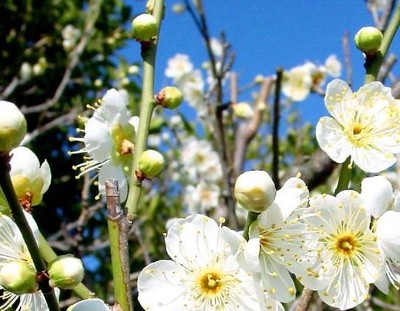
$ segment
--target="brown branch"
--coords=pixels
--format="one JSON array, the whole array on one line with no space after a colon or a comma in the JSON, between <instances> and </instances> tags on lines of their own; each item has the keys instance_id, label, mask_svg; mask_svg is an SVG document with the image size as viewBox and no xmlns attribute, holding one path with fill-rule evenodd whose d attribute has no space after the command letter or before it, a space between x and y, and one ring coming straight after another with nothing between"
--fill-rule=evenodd
<instances>
[{"instance_id":1,"label":"brown branch","mask_svg":"<svg viewBox=\"0 0 400 311\"><path fill-rule=\"evenodd\" d=\"M397 59L396 55L392 54L391 54L386 58L385 58L382 64L378 74L377 81L380 81L384 83L389 74L392 70L394 66L397 61Z\"/></svg>"},{"instance_id":2,"label":"brown branch","mask_svg":"<svg viewBox=\"0 0 400 311\"><path fill-rule=\"evenodd\" d=\"M263 118L263 113L265 109L266 105L267 99L269 95L273 81L273 77L269 77L264 79L255 107L254 115L252 119L248 121L243 121L238 124L235 135L234 167L236 177L243 169L244 161L246 152L249 144L255 136L260 126L261 122Z\"/></svg>"},{"instance_id":3,"label":"brown branch","mask_svg":"<svg viewBox=\"0 0 400 311\"><path fill-rule=\"evenodd\" d=\"M305 311L307 310L313 296L313 291L307 288L303 288L302 294L298 303L295 309L295 311Z\"/></svg>"},{"instance_id":4,"label":"brown branch","mask_svg":"<svg viewBox=\"0 0 400 311\"><path fill-rule=\"evenodd\" d=\"M52 98L49 99L42 103L31 107L23 106L21 108L22 113L27 114L41 112L46 110L50 108L58 102L70 80L72 73L76 66L79 62L81 56L88 42L90 37L94 30L94 26L96 22L100 12L101 1L97 0L90 8L89 10L87 22L82 36L79 42L75 48L70 55L70 60L64 72L64 74Z\"/></svg>"}]
</instances>

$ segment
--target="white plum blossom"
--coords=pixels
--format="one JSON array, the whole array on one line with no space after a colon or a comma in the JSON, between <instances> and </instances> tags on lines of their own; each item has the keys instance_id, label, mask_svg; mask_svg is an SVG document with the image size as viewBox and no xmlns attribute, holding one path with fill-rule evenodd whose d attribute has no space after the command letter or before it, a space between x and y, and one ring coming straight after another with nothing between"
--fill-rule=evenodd
<instances>
[{"instance_id":1,"label":"white plum blossom","mask_svg":"<svg viewBox=\"0 0 400 311\"><path fill-rule=\"evenodd\" d=\"M190 60L188 55L182 54L176 54L174 57L169 59L167 65L167 67L165 71L165 76L169 78L172 78L176 83L182 77L186 75L191 73L193 70L193 65Z\"/></svg>"},{"instance_id":2,"label":"white plum blossom","mask_svg":"<svg viewBox=\"0 0 400 311\"><path fill-rule=\"evenodd\" d=\"M198 180L200 178L204 180L211 181L217 181L221 179L222 173L220 161L217 153L213 150L211 145L208 141L204 140L200 140L193 138L187 141L184 145L182 151L182 161L185 169L189 176L192 181Z\"/></svg>"},{"instance_id":3,"label":"white plum blossom","mask_svg":"<svg viewBox=\"0 0 400 311\"><path fill-rule=\"evenodd\" d=\"M315 261L315 258L312 250L315 246L315 240L312 235L307 233L307 226L299 220L298 210L302 209L307 205L308 195L308 190L304 182L300 178L296 177L288 180L281 189L276 192L276 196L274 201L265 211L261 213L256 221L251 225L249 234L250 238L246 250L249 262L255 262L259 261L261 271L263 287L270 296L282 302L288 302L296 298L296 290L295 285L289 272L296 273L303 284L313 289L319 289L321 280L317 273L312 273L311 268ZM257 271L257 262L254 266Z\"/></svg>"},{"instance_id":4,"label":"white plum blossom","mask_svg":"<svg viewBox=\"0 0 400 311\"><path fill-rule=\"evenodd\" d=\"M45 159L41 165L37 157L31 150L26 147L21 146L14 149L11 152L12 157L10 163L11 167L10 176L18 198L20 201L25 200L32 206L38 205L42 200L42 196L49 188L51 181L51 173L49 165Z\"/></svg>"},{"instance_id":5,"label":"white plum blossom","mask_svg":"<svg viewBox=\"0 0 400 311\"><path fill-rule=\"evenodd\" d=\"M327 281L326 286L318 291L319 297L328 305L343 310L352 308L364 301L368 297L369 284L374 283L378 278L383 265L382 255L377 242L377 237L370 227L370 215L364 207L361 195L353 190L346 190L339 193L336 197L326 194L316 195L310 199L308 210L309 214L304 217L305 221L308 225L309 232L319 235L319 243L317 247L318 257L321 262L312 269Z\"/></svg>"},{"instance_id":6,"label":"white plum blossom","mask_svg":"<svg viewBox=\"0 0 400 311\"><path fill-rule=\"evenodd\" d=\"M219 186L213 183L207 183L202 181L195 185L189 185L185 187L184 194L184 205L187 210L187 214L194 214L199 213L206 214L210 210L217 207L219 202L220 190Z\"/></svg>"},{"instance_id":7,"label":"white plum blossom","mask_svg":"<svg viewBox=\"0 0 400 311\"><path fill-rule=\"evenodd\" d=\"M68 51L72 50L75 46L77 42L81 35L81 31L70 24L67 24L62 30L62 35L63 41L62 43L65 50Z\"/></svg>"},{"instance_id":8,"label":"white plum blossom","mask_svg":"<svg viewBox=\"0 0 400 311\"><path fill-rule=\"evenodd\" d=\"M316 127L316 137L320 146L332 160L338 163L342 163L351 156L351 164L354 163L364 171L374 173L385 170L396 162L395 154L400 153L400 122L399 115L400 101L394 99L391 93L391 89L383 86L381 82L372 82L361 87L358 92L353 93L345 81L336 79L328 84L325 99L325 105L332 117L322 117Z\"/></svg>"},{"instance_id":9,"label":"white plum blossom","mask_svg":"<svg viewBox=\"0 0 400 311\"><path fill-rule=\"evenodd\" d=\"M106 178L112 178L118 181L120 191L121 201L125 200L127 196L127 183L128 174L132 160L133 143L138 122L138 117L131 117L127 107L127 99L123 92L119 92L115 89L110 89L99 102L92 117L85 123L84 138L71 138L72 141L84 142L85 147L78 151L69 152L70 154L85 153L89 154L89 159L85 162L73 168L81 170L79 176L92 170L99 169L99 192L104 195L105 189L104 183Z\"/></svg>"},{"instance_id":10,"label":"white plum blossom","mask_svg":"<svg viewBox=\"0 0 400 311\"><path fill-rule=\"evenodd\" d=\"M282 93L290 99L295 102L299 101L303 101L309 94L313 83L308 66L302 65L301 66L297 66L288 71L284 71L282 82Z\"/></svg>"},{"instance_id":11,"label":"white plum blossom","mask_svg":"<svg viewBox=\"0 0 400 311\"><path fill-rule=\"evenodd\" d=\"M34 267L30 254L19 229L15 223L7 216L0 214L0 269L9 262L22 262L33 267ZM40 291L35 291L31 293L26 293L18 295L8 291L4 290L0 296L1 301L0 310L6 310L13 305L16 304L16 311L35 311L39 310L44 311L49 310L43 295ZM25 215L37 241L38 240L39 231L37 226L31 215L25 212Z\"/></svg>"},{"instance_id":12,"label":"white plum blossom","mask_svg":"<svg viewBox=\"0 0 400 311\"><path fill-rule=\"evenodd\" d=\"M340 62L337 58L336 55L330 55L326 60L324 66L324 68L327 74L332 77L335 78L339 77L341 75L342 67L341 63Z\"/></svg>"},{"instance_id":13,"label":"white plum blossom","mask_svg":"<svg viewBox=\"0 0 400 311\"><path fill-rule=\"evenodd\" d=\"M380 248L385 261L385 264L380 277L375 284L382 292L388 294L389 288L389 281L396 289L400 289L400 210L399 206L400 194L394 195L392 186L386 178L381 176L375 176L363 179L361 186L361 195L367 210L376 220L375 227L378 244Z\"/></svg>"},{"instance_id":14,"label":"white plum blossom","mask_svg":"<svg viewBox=\"0 0 400 311\"><path fill-rule=\"evenodd\" d=\"M178 310L197 311L210 311L239 310L244 311L283 310L282 305L266 295L262 289L257 273L249 271L244 261L243 250L246 241L239 233L217 224L214 220L203 215L193 215L183 219L176 219L169 229L165 239L167 251L172 260L161 260L153 263L144 268L140 274L138 280L139 302L146 311L174 311Z\"/></svg>"}]
</instances>

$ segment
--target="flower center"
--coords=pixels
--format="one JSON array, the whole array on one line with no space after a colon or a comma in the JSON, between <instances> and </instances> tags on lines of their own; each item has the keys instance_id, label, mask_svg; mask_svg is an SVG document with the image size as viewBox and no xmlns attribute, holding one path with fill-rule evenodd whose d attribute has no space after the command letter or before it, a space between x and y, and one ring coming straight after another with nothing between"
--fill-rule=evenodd
<instances>
[{"instance_id":1,"label":"flower center","mask_svg":"<svg viewBox=\"0 0 400 311\"><path fill-rule=\"evenodd\" d=\"M361 133L362 129L362 125L360 123L356 123L355 125L354 123L353 130L353 135L357 135Z\"/></svg>"},{"instance_id":2,"label":"flower center","mask_svg":"<svg viewBox=\"0 0 400 311\"><path fill-rule=\"evenodd\" d=\"M355 252L357 251L359 245L358 244L357 239L354 235L350 234L345 234L340 236L339 235L336 239L335 244L335 250L336 252L346 256L350 256Z\"/></svg>"},{"instance_id":3,"label":"flower center","mask_svg":"<svg viewBox=\"0 0 400 311\"><path fill-rule=\"evenodd\" d=\"M217 273L212 273L207 273L202 275L200 279L200 287L203 292L207 294L215 294L219 292L222 286L221 279L220 275Z\"/></svg>"},{"instance_id":4,"label":"flower center","mask_svg":"<svg viewBox=\"0 0 400 311\"><path fill-rule=\"evenodd\" d=\"M130 155L133 153L134 145L132 142L134 137L134 131L133 127L129 124L123 127L121 124L115 124L111 129L111 134L113 141L114 147L113 149L114 151L112 155L113 160L117 163L122 160L124 156Z\"/></svg>"}]
</instances>

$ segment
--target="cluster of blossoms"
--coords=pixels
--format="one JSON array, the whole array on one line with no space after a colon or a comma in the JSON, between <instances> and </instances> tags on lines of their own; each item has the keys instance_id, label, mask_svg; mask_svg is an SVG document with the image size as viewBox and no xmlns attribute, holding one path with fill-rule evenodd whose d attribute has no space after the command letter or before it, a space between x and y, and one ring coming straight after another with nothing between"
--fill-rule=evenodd
<instances>
[{"instance_id":1,"label":"cluster of blossoms","mask_svg":"<svg viewBox=\"0 0 400 311\"><path fill-rule=\"evenodd\" d=\"M211 145L208 141L192 138L187 140L182 149L183 169L190 183L185 188L184 204L188 214L201 213L205 213L218 206L220 193L220 183L222 174L220 161L217 153L213 150Z\"/></svg>"},{"instance_id":2,"label":"cluster of blossoms","mask_svg":"<svg viewBox=\"0 0 400 311\"><path fill-rule=\"evenodd\" d=\"M77 42L81 36L81 31L70 24L68 24L63 28L61 33L62 35L63 41L62 43L63 47L66 51L70 51L75 47Z\"/></svg>"},{"instance_id":3,"label":"cluster of blossoms","mask_svg":"<svg viewBox=\"0 0 400 311\"><path fill-rule=\"evenodd\" d=\"M302 101L314 90L318 90L324 83L327 77L327 76L335 78L339 77L341 73L341 64L338 60L335 55L331 55L326 60L324 65L317 65L311 62L307 62L302 65L294 67L283 74L282 89L283 94L293 101Z\"/></svg>"},{"instance_id":4,"label":"cluster of blossoms","mask_svg":"<svg viewBox=\"0 0 400 311\"><path fill-rule=\"evenodd\" d=\"M382 176L367 177L361 181L361 192L343 190L335 196L326 193L310 195L306 185L300 176L290 178L277 192L269 175L263 171L248 171L238 176L235 186L235 195L238 203L257 217L244 236L248 236L248 241L236 232L217 224L213 219L197 214L173 221L166 235L166 249L172 260L163 260L151 264L142 271L138 279L139 301L146 310L266 310L283 310L281 303L292 302L296 296L296 288L293 276L304 286L317 292L321 300L330 306L344 310L355 307L366 300L372 283L384 293L388 293L390 283L396 288L400 288L400 226L400 196L395 194L389 181ZM325 104L333 118L323 117L317 125L317 138L322 149L335 161L341 163L348 159L366 172L378 173L393 165L396 160L394 154L400 152L399 125L399 101L393 98L389 90L379 82L367 84L354 94L345 82L336 79L327 86ZM195 148L191 147L185 157L190 162L189 167L193 167L191 154ZM201 161L194 167L202 167Z\"/></svg>"},{"instance_id":5,"label":"cluster of blossoms","mask_svg":"<svg viewBox=\"0 0 400 311\"><path fill-rule=\"evenodd\" d=\"M43 271L37 271L25 241L25 238L11 216L13 214L5 193L3 183L0 199L0 298L0 310L7 310L14 306L17 311L25 311L48 310L48 306L40 287L39 280L44 281L47 277L48 285L54 288L57 295L60 289L71 289L80 283L83 278L83 266L81 260L72 256L63 256L57 257L52 261L47 263L46 272L42 275ZM43 195L49 188L51 180L51 173L49 165L46 160L41 164L35 154L29 149L23 146L19 146L26 134L27 128L25 117L13 103L0 100L0 155L3 166L10 166L9 175L16 197L24 211L22 215L26 220L28 226L36 243L40 247L40 232L31 213L33 207L41 203Z\"/></svg>"}]
</instances>

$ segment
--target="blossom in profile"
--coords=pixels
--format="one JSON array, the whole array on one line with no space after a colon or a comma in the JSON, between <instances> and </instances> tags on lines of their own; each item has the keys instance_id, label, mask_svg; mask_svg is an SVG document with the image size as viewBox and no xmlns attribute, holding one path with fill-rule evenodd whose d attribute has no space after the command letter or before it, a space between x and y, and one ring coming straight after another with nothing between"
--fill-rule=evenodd
<instances>
[{"instance_id":1,"label":"blossom in profile","mask_svg":"<svg viewBox=\"0 0 400 311\"><path fill-rule=\"evenodd\" d=\"M361 195L364 201L364 205L367 210L376 220L373 227L376 233L378 244L385 261L384 267L379 278L374 284L387 295L389 291L389 285L392 284L396 289L400 289L400 229L399 225L400 221L400 194L394 195L391 183L384 176L376 176L363 179L361 185Z\"/></svg>"},{"instance_id":2,"label":"blossom in profile","mask_svg":"<svg viewBox=\"0 0 400 311\"><path fill-rule=\"evenodd\" d=\"M27 203L32 206L38 205L42 200L43 195L49 188L51 181L51 173L49 165L46 159L41 165L37 157L29 148L21 146L14 149L11 152L12 157L10 161L11 168L10 175L17 197L25 207Z\"/></svg>"},{"instance_id":3,"label":"blossom in profile","mask_svg":"<svg viewBox=\"0 0 400 311\"><path fill-rule=\"evenodd\" d=\"M343 310L352 308L364 301L368 295L369 285L377 280L383 265L383 258L377 242L377 237L370 227L370 215L364 207L362 196L357 192L350 190L346 190L339 193L336 197L325 194L318 195L310 199L309 214L304 218L310 232L318 233L319 245L316 249L321 260L315 271L327 281L326 286L318 291L319 297L328 305Z\"/></svg>"},{"instance_id":4,"label":"blossom in profile","mask_svg":"<svg viewBox=\"0 0 400 311\"><path fill-rule=\"evenodd\" d=\"M342 163L350 156L352 162L366 172L374 173L382 171L388 168L396 162L395 154L400 153L400 142L399 101L394 99L391 93L391 89L383 86L381 82L374 82L364 85L354 94L347 83L337 78L328 84L325 99L325 105L332 117L322 117L316 127L316 137L320 146L332 160L338 163Z\"/></svg>"},{"instance_id":5,"label":"blossom in profile","mask_svg":"<svg viewBox=\"0 0 400 311\"><path fill-rule=\"evenodd\" d=\"M7 266L10 263L19 263L35 269L29 252L17 225L7 216L0 214L0 270L3 274L3 268ZM44 311L48 310L47 304L42 293L37 288L28 288L24 291L24 284L21 283L19 287L20 291L16 294L10 291L4 290L0 283L0 289L3 289L3 290L0 296L1 301L0 310L8 310L8 307L15 306L17 311L35 311L40 310ZM25 213L29 224L37 241L39 231L35 222L30 214Z\"/></svg>"},{"instance_id":6,"label":"blossom in profile","mask_svg":"<svg viewBox=\"0 0 400 311\"><path fill-rule=\"evenodd\" d=\"M174 80L174 82L178 81L179 79L193 71L193 65L190 60L189 56L184 54L176 54L174 57L169 59L167 63L167 67L165 71L165 76Z\"/></svg>"},{"instance_id":7,"label":"blossom in profile","mask_svg":"<svg viewBox=\"0 0 400 311\"><path fill-rule=\"evenodd\" d=\"M299 221L299 211L303 209L307 204L309 193L305 184L299 177L295 177L288 180L281 189L277 190L275 199L267 209L259 215L258 219L251 225L249 234L250 238L246 250L248 261L254 263L255 271L259 261L259 269L261 270L262 284L267 293L276 300L283 302L289 302L296 298L296 287L289 272L296 273L303 284L312 289L318 289L320 285L321 280L318 274L311 271L315 260L312 250L315 246L315 240L312 234L307 233L307 227L303 222Z\"/></svg>"},{"instance_id":8,"label":"blossom in profile","mask_svg":"<svg viewBox=\"0 0 400 311\"><path fill-rule=\"evenodd\" d=\"M286 96L291 100L296 102L304 100L310 93L313 82L309 69L306 65L300 65L302 66L297 66L289 70L284 72L282 82L282 93Z\"/></svg>"},{"instance_id":9,"label":"blossom in profile","mask_svg":"<svg viewBox=\"0 0 400 311\"><path fill-rule=\"evenodd\" d=\"M240 234L218 224L213 220L203 215L193 215L183 219L176 219L169 228L166 238L166 245L167 251L172 260L161 260L153 263L144 268L138 279L139 302L145 310L153 311L198 310L210 311L215 310L241 310L245 311L278 310L283 310L280 303L267 296L261 288L259 279L256 274L246 269L248 265L244 262L243 249L246 242Z\"/></svg>"},{"instance_id":10,"label":"blossom in profile","mask_svg":"<svg viewBox=\"0 0 400 311\"><path fill-rule=\"evenodd\" d=\"M84 143L85 147L77 151L70 152L70 154L86 153L90 156L87 157L85 162L73 168L80 171L79 177L83 174L94 170L98 170L99 189L100 194L105 194L105 179L112 178L117 180L119 185L121 201L125 200L127 196L127 179L131 164L134 145L133 143L135 135L135 125L137 125L137 117L131 117L127 107L127 101L125 95L115 89L110 89L99 102L91 118L85 123L84 134L84 138L70 138L71 141L78 141Z\"/></svg>"}]
</instances>

